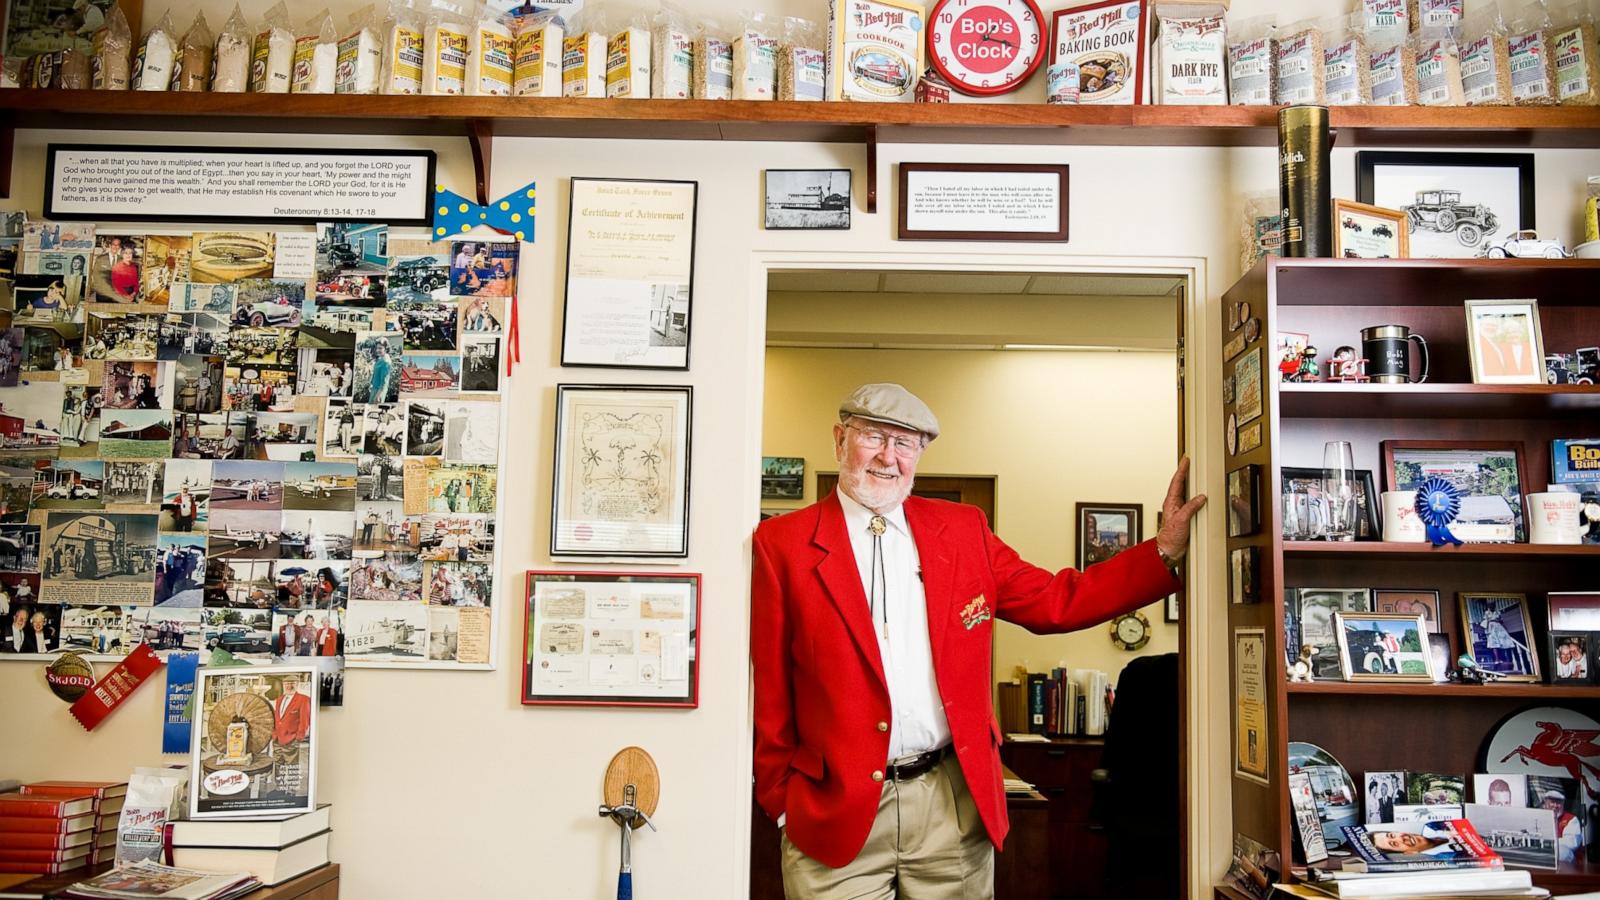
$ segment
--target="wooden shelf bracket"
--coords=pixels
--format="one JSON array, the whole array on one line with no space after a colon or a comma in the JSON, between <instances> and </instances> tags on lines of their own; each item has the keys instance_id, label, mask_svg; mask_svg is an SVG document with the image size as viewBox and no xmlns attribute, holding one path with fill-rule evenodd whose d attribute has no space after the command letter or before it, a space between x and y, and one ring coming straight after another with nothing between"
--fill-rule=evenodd
<instances>
[{"instance_id":1,"label":"wooden shelf bracket","mask_svg":"<svg viewBox=\"0 0 1600 900\"><path fill-rule=\"evenodd\" d=\"M872 214L876 212L877 202L877 168L878 130L876 125L869 125L865 127L866 148L867 152L866 163L866 190L865 213Z\"/></svg>"},{"instance_id":2,"label":"wooden shelf bracket","mask_svg":"<svg viewBox=\"0 0 1600 900\"><path fill-rule=\"evenodd\" d=\"M490 203L489 182L492 163L492 142L494 135L494 121L489 119L472 119L467 121L468 129L468 137L472 152L475 171L476 201L480 206L486 206Z\"/></svg>"}]
</instances>

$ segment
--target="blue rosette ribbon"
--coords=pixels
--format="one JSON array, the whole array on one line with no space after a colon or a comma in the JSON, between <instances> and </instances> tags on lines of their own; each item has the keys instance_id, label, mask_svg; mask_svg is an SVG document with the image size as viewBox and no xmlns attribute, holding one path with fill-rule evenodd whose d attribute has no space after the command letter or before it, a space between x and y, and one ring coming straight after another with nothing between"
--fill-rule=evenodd
<instances>
[{"instance_id":1,"label":"blue rosette ribbon","mask_svg":"<svg viewBox=\"0 0 1600 900\"><path fill-rule=\"evenodd\" d=\"M1462 493L1458 489L1443 478L1431 477L1417 490L1416 511L1426 527L1426 537L1435 547L1447 544L1463 544L1448 528L1460 513Z\"/></svg>"}]
</instances>

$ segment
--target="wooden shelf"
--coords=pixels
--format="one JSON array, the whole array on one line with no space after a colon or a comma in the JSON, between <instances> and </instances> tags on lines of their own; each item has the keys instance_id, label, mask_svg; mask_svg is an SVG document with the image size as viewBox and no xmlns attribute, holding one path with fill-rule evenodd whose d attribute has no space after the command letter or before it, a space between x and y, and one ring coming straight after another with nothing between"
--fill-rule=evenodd
<instances>
[{"instance_id":1,"label":"wooden shelf","mask_svg":"<svg viewBox=\"0 0 1600 900\"><path fill-rule=\"evenodd\" d=\"M1270 266L1269 277L1275 279L1276 299L1280 307L1314 306L1347 307L1444 307L1461 308L1465 299L1504 297L1537 298L1541 307L1560 306L1600 308L1600 260L1580 259L1547 260L1435 259L1380 260L1272 258L1261 264Z\"/></svg>"},{"instance_id":2,"label":"wooden shelf","mask_svg":"<svg viewBox=\"0 0 1600 900\"><path fill-rule=\"evenodd\" d=\"M1407 696L1422 698L1515 698L1546 699L1579 698L1600 699L1600 686L1556 685L1537 683L1501 683L1478 685L1443 683L1324 682L1299 683L1288 682L1286 688L1288 694L1332 695Z\"/></svg>"},{"instance_id":3,"label":"wooden shelf","mask_svg":"<svg viewBox=\"0 0 1600 900\"><path fill-rule=\"evenodd\" d=\"M1082 106L1004 103L929 104L405 96L297 95L76 91L13 89L0 91L0 111L11 111L15 127L215 131L326 132L331 121L339 131L467 135L472 121L492 121L495 134L652 139L858 141L874 131L883 141L1176 146L1275 146L1278 111L1276 107ZM1600 147L1600 108L1559 107L1451 108L1334 107L1329 118L1343 146L1405 146Z\"/></svg>"},{"instance_id":4,"label":"wooden shelf","mask_svg":"<svg viewBox=\"0 0 1600 900\"><path fill-rule=\"evenodd\" d=\"M1285 555L1312 557L1335 557L1346 558L1379 557L1386 558L1407 557L1440 559L1468 557L1477 558L1548 558L1553 557L1590 558L1600 561L1600 545L1490 544L1469 544L1435 547L1426 543L1285 541L1283 547Z\"/></svg>"},{"instance_id":5,"label":"wooden shelf","mask_svg":"<svg viewBox=\"0 0 1600 900\"><path fill-rule=\"evenodd\" d=\"M1306 383L1285 383L1278 385L1282 418L1516 418L1591 418L1600 413L1600 386L1582 385L1379 384Z\"/></svg>"}]
</instances>

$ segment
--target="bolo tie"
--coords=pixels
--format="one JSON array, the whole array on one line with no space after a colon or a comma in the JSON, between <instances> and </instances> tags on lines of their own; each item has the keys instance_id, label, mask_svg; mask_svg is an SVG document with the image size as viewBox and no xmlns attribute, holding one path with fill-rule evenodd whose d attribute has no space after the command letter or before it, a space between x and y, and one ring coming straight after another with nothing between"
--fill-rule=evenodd
<instances>
[{"instance_id":1,"label":"bolo tie","mask_svg":"<svg viewBox=\"0 0 1600 900\"><path fill-rule=\"evenodd\" d=\"M887 521L882 515L874 515L869 522L868 529L872 536L872 553L869 602L873 612L878 615L881 623L882 634L887 638L887 595L886 570L883 559L882 536L887 528Z\"/></svg>"}]
</instances>

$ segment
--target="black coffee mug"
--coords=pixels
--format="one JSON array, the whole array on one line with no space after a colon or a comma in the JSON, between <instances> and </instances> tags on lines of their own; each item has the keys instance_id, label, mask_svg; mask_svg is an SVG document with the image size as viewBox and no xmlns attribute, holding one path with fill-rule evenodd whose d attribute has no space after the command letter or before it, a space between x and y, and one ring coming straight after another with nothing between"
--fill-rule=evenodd
<instances>
[{"instance_id":1,"label":"black coffee mug","mask_svg":"<svg viewBox=\"0 0 1600 900\"><path fill-rule=\"evenodd\" d=\"M1429 372L1429 356L1426 342L1421 335L1411 333L1406 325L1380 325L1362 329L1362 352L1368 362L1367 373L1375 383L1421 383L1427 380ZM1417 342L1421 368L1421 376L1412 379L1409 350L1410 341Z\"/></svg>"}]
</instances>

